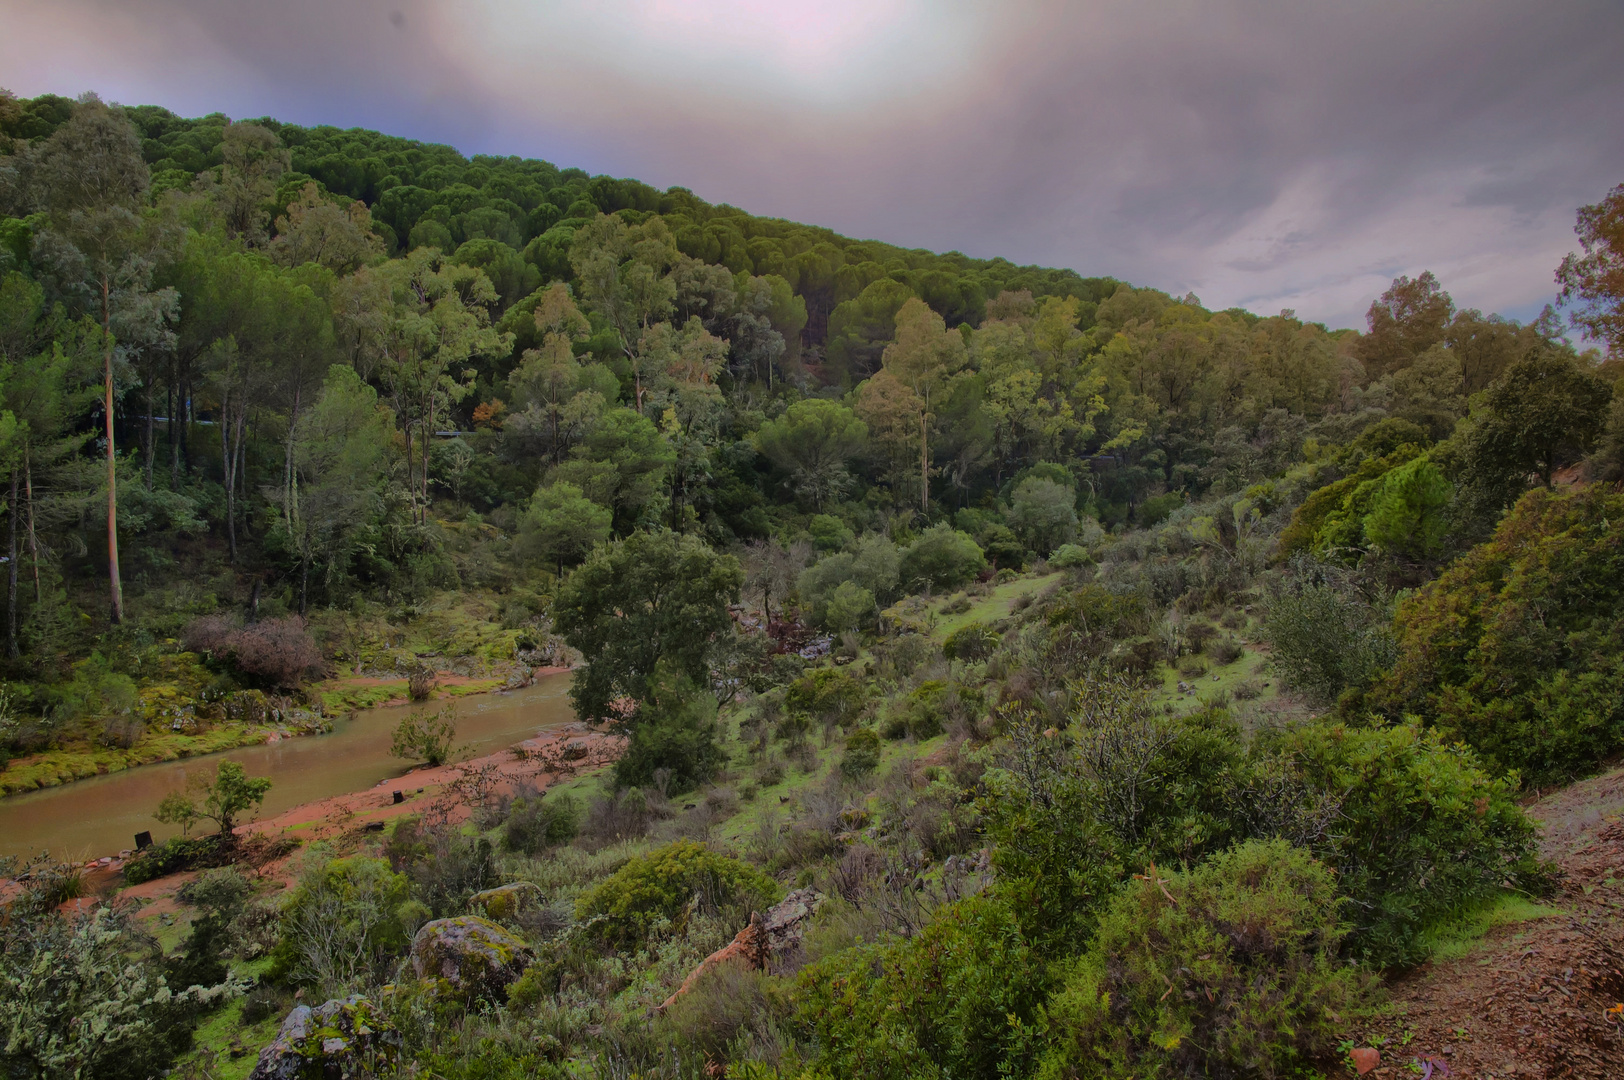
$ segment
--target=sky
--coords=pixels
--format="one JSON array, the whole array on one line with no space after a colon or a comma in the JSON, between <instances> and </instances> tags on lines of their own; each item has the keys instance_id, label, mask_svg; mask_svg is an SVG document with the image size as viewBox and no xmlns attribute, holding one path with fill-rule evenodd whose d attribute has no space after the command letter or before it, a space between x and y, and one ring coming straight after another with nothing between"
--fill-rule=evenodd
<instances>
[{"instance_id":1,"label":"sky","mask_svg":"<svg viewBox=\"0 0 1624 1080\"><path fill-rule=\"evenodd\" d=\"M1460 305L1529 319L1554 298L1553 269L1574 246L1574 212L1624 180L1624 9L1619 0L1072 0L1068 2L936 0L311 0L0 0L0 84L24 96L94 90L113 102L163 105L177 112L362 127L453 145L465 153L514 154L695 191L702 198L906 246L1072 268L1270 315L1284 309L1333 326L1363 326L1366 307L1397 276L1432 269Z\"/></svg>"}]
</instances>

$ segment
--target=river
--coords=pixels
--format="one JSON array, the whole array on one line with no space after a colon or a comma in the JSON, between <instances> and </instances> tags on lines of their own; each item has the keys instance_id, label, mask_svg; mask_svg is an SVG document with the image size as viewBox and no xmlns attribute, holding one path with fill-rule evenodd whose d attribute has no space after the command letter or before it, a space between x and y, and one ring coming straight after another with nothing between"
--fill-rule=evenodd
<instances>
[{"instance_id":1,"label":"river","mask_svg":"<svg viewBox=\"0 0 1624 1080\"><path fill-rule=\"evenodd\" d=\"M142 766L85 780L0 799L0 854L26 856L45 850L60 859L83 859L110 854L133 847L135 833L148 830L160 841L179 831L156 822L150 815L167 793L184 788L191 776L211 772L221 759L241 762L250 776L268 776L274 782L258 816L268 817L304 803L366 789L408 771L412 764L390 756L393 729L412 707L400 706L359 711L350 719L337 721L331 734L294 738L171 762ZM472 756L489 754L575 719L567 695L569 674L539 677L533 685L509 693L473 695L458 700L458 744L468 744Z\"/></svg>"}]
</instances>

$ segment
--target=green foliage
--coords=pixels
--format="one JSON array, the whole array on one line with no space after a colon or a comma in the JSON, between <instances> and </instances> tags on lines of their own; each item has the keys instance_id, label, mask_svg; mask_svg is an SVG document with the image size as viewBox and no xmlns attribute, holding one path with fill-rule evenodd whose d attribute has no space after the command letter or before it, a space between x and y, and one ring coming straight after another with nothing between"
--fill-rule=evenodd
<instances>
[{"instance_id":1,"label":"green foliage","mask_svg":"<svg viewBox=\"0 0 1624 1080\"><path fill-rule=\"evenodd\" d=\"M622 947L641 942L658 921L678 922L697 893L703 905L713 911L726 908L764 910L783 895L777 883L753 867L689 840L680 840L642 856L635 857L577 900L576 918L590 923L589 934Z\"/></svg>"},{"instance_id":2,"label":"green foliage","mask_svg":"<svg viewBox=\"0 0 1624 1080\"><path fill-rule=\"evenodd\" d=\"M1589 451L1603 430L1613 390L1607 381L1563 353L1544 348L1510 366L1485 392L1465 437L1468 471L1487 484L1501 477L1538 480L1548 488L1557 469L1580 460Z\"/></svg>"},{"instance_id":3,"label":"green foliage","mask_svg":"<svg viewBox=\"0 0 1624 1080\"><path fill-rule=\"evenodd\" d=\"M1031 1023L1044 991L1043 955L1024 938L1010 898L1000 894L980 894L939 910L916 938L850 948L803 970L796 984L797 1015L817 1051L812 1065L824 1076L909 1077L992 1076L1021 1069L1031 1052Z\"/></svg>"},{"instance_id":4,"label":"green foliage","mask_svg":"<svg viewBox=\"0 0 1624 1080\"><path fill-rule=\"evenodd\" d=\"M0 1043L0 1067L9 1077L78 1077L111 1080L138 1080L164 1072L190 1041L190 1024L183 1022L191 1002L170 991L153 949L112 906L101 905L70 919L48 909L26 914L15 904L0 944L0 1009L4 1009L4 1041Z\"/></svg>"},{"instance_id":5,"label":"green foliage","mask_svg":"<svg viewBox=\"0 0 1624 1080\"><path fill-rule=\"evenodd\" d=\"M1497 770L1517 770L1536 784L1556 783L1592 770L1624 745L1624 542L1616 523L1624 517L1624 497L1596 487L1563 496L1537 489L1525 495L1499 525L1491 540L1467 553L1438 578L1401 603L1395 620L1398 653L1390 674L1371 694L1371 703L1391 714L1415 713L1436 726L1446 740L1464 740Z\"/></svg>"},{"instance_id":6,"label":"green foliage","mask_svg":"<svg viewBox=\"0 0 1624 1080\"><path fill-rule=\"evenodd\" d=\"M946 524L939 524L924 531L903 553L899 569L901 580L915 586L923 585L938 589L952 589L966 584L987 568L985 556L972 538Z\"/></svg>"},{"instance_id":7,"label":"green foliage","mask_svg":"<svg viewBox=\"0 0 1624 1080\"><path fill-rule=\"evenodd\" d=\"M1449 523L1446 512L1451 502L1453 487L1433 462L1424 456L1390 471L1384 475L1363 521L1364 538L1377 549L1422 558L1435 555L1442 550Z\"/></svg>"},{"instance_id":8,"label":"green foliage","mask_svg":"<svg viewBox=\"0 0 1624 1080\"><path fill-rule=\"evenodd\" d=\"M598 549L562 584L552 609L555 624L568 643L585 655L585 665L575 673L570 692L579 716L597 721L611 716L610 701L622 696L648 701L651 678L662 661L668 661L676 672L699 684L708 683L708 667L718 637L731 628L727 605L737 601L743 578L737 559L716 553L695 537L661 531L640 533Z\"/></svg>"},{"instance_id":9,"label":"green foliage","mask_svg":"<svg viewBox=\"0 0 1624 1080\"><path fill-rule=\"evenodd\" d=\"M228 843L232 842L233 832L237 818L261 804L273 784L269 778L248 776L240 762L222 761L211 776L195 776L184 791L173 792L163 800L154 815L160 822L182 825L185 830L199 819L212 820L218 827L220 836Z\"/></svg>"},{"instance_id":10,"label":"green foliage","mask_svg":"<svg viewBox=\"0 0 1624 1080\"><path fill-rule=\"evenodd\" d=\"M823 622L831 630L839 632L856 630L872 623L876 612L876 602L873 593L852 581L846 581L839 584L828 597Z\"/></svg>"},{"instance_id":11,"label":"green foliage","mask_svg":"<svg viewBox=\"0 0 1624 1080\"><path fill-rule=\"evenodd\" d=\"M1289 685L1323 704L1335 701L1346 689L1365 689L1393 662L1396 652L1391 633L1371 606L1353 594L1348 587L1305 570L1300 579L1269 600L1262 629L1271 646L1273 662Z\"/></svg>"},{"instance_id":12,"label":"green foliage","mask_svg":"<svg viewBox=\"0 0 1624 1080\"><path fill-rule=\"evenodd\" d=\"M392 756L415 762L424 762L431 766L440 766L454 754L457 725L456 706L452 701L432 716L425 711L415 711L402 718L393 733L390 751Z\"/></svg>"},{"instance_id":13,"label":"green foliage","mask_svg":"<svg viewBox=\"0 0 1624 1080\"><path fill-rule=\"evenodd\" d=\"M1078 522L1075 506L1076 495L1072 487L1043 476L1032 475L1019 483L1010 496L1009 524L1030 550L1046 555L1075 537Z\"/></svg>"},{"instance_id":14,"label":"green foliage","mask_svg":"<svg viewBox=\"0 0 1624 1080\"><path fill-rule=\"evenodd\" d=\"M566 481L561 481L537 490L520 521L520 545L536 557L555 564L561 574L565 564L578 563L596 545L610 537L613 513L586 498L579 487Z\"/></svg>"},{"instance_id":15,"label":"green foliage","mask_svg":"<svg viewBox=\"0 0 1624 1080\"><path fill-rule=\"evenodd\" d=\"M839 766L843 776L855 780L873 771L878 766L881 755L881 744L878 734L870 728L859 728L846 737L844 753Z\"/></svg>"},{"instance_id":16,"label":"green foliage","mask_svg":"<svg viewBox=\"0 0 1624 1080\"><path fill-rule=\"evenodd\" d=\"M574 839L579 829L582 813L579 801L567 794L541 795L516 797L511 804L503 831L502 845L506 850L534 854Z\"/></svg>"},{"instance_id":17,"label":"green foliage","mask_svg":"<svg viewBox=\"0 0 1624 1080\"><path fill-rule=\"evenodd\" d=\"M409 945L408 922L414 920L408 878L393 871L386 860L359 856L311 862L282 907L278 942L272 953L271 979L318 987L330 994L354 986L379 973L386 962Z\"/></svg>"},{"instance_id":18,"label":"green foliage","mask_svg":"<svg viewBox=\"0 0 1624 1080\"><path fill-rule=\"evenodd\" d=\"M956 629L945 638L943 645L943 654L946 658L970 661L985 659L997 646L1000 639L998 632L984 623L972 621Z\"/></svg>"},{"instance_id":19,"label":"green foliage","mask_svg":"<svg viewBox=\"0 0 1624 1080\"><path fill-rule=\"evenodd\" d=\"M1065 543L1056 548L1048 557L1049 566L1059 569L1071 569L1092 565L1095 560L1088 549L1077 544Z\"/></svg>"},{"instance_id":20,"label":"green foliage","mask_svg":"<svg viewBox=\"0 0 1624 1080\"><path fill-rule=\"evenodd\" d=\"M1347 948L1356 955L1380 965L1413 963L1423 957L1418 941L1427 928L1496 894L1507 879L1530 891L1544 888L1543 869L1537 858L1535 826L1516 804L1516 781L1488 777L1471 752L1414 723L1364 728L1327 724L1307 726L1282 735L1278 750L1294 763L1308 785L1337 798L1337 818L1320 845L1325 861L1336 870L1339 893L1351 900L1343 912L1352 929Z\"/></svg>"},{"instance_id":21,"label":"green foliage","mask_svg":"<svg viewBox=\"0 0 1624 1080\"><path fill-rule=\"evenodd\" d=\"M852 483L845 464L863 451L867 440L867 427L846 405L825 399L814 398L793 402L779 418L764 422L753 437L756 449L788 474L795 494L811 505L820 508L844 494Z\"/></svg>"},{"instance_id":22,"label":"green foliage","mask_svg":"<svg viewBox=\"0 0 1624 1080\"><path fill-rule=\"evenodd\" d=\"M709 779L727 760L719 741L716 697L701 689L667 662L662 662L649 684L647 700L643 701L627 724L630 736L625 750L615 765L615 781L621 787L646 786L654 782L656 772L664 771L671 792L688 791Z\"/></svg>"},{"instance_id":23,"label":"green foliage","mask_svg":"<svg viewBox=\"0 0 1624 1080\"><path fill-rule=\"evenodd\" d=\"M201 865L208 865L218 858L220 853L220 839L217 835L192 839L175 837L137 852L124 865L124 879L127 884L136 885Z\"/></svg>"},{"instance_id":24,"label":"green foliage","mask_svg":"<svg viewBox=\"0 0 1624 1080\"><path fill-rule=\"evenodd\" d=\"M1046 1048L1035 1075L1046 1078L1202 1075L1298 1076L1327 1056L1364 996L1368 977L1337 959L1341 938L1335 876L1303 851L1280 841L1246 843L1206 861L1192 871L1162 874L1152 865L1114 899L1102 916L1096 941L1044 1008L1042 1019Z\"/></svg>"},{"instance_id":25,"label":"green foliage","mask_svg":"<svg viewBox=\"0 0 1624 1080\"><path fill-rule=\"evenodd\" d=\"M863 675L848 668L826 666L817 668L791 683L786 691L784 702L786 709L807 714L825 723L848 727L855 723L868 699L870 687Z\"/></svg>"}]
</instances>

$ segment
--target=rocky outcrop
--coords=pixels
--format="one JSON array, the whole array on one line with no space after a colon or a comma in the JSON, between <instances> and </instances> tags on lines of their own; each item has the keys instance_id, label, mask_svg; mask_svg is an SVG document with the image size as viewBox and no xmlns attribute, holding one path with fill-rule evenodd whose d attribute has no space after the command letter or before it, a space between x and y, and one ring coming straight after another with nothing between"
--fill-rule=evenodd
<instances>
[{"instance_id":1,"label":"rocky outcrop","mask_svg":"<svg viewBox=\"0 0 1624 1080\"><path fill-rule=\"evenodd\" d=\"M477 916L463 916L428 922L416 933L411 950L411 961L416 974L421 978L438 981L442 988L460 997L477 998L499 998L508 985L520 975L532 958L532 952L524 941L500 926Z\"/></svg>"},{"instance_id":2,"label":"rocky outcrop","mask_svg":"<svg viewBox=\"0 0 1624 1080\"><path fill-rule=\"evenodd\" d=\"M770 970L796 953L816 911L825 898L814 890L808 888L794 891L764 914L752 913L749 924L727 945L708 956L687 977L677 991L662 1003L655 1011L663 1012L690 990L707 973L723 965L734 964L752 970Z\"/></svg>"},{"instance_id":3,"label":"rocky outcrop","mask_svg":"<svg viewBox=\"0 0 1624 1080\"><path fill-rule=\"evenodd\" d=\"M370 1001L358 995L339 1000L331 1000L314 1008L302 1005L292 1010L283 1022L276 1039L262 1050L248 1080L299 1080L316 1075L333 1080L356 1080L390 1071L398 1058L399 1037Z\"/></svg>"},{"instance_id":4,"label":"rocky outcrop","mask_svg":"<svg viewBox=\"0 0 1624 1080\"><path fill-rule=\"evenodd\" d=\"M483 912L488 918L501 922L509 921L525 910L535 907L543 902L544 896L539 886L527 881L518 881L476 893L469 900L470 909Z\"/></svg>"}]
</instances>

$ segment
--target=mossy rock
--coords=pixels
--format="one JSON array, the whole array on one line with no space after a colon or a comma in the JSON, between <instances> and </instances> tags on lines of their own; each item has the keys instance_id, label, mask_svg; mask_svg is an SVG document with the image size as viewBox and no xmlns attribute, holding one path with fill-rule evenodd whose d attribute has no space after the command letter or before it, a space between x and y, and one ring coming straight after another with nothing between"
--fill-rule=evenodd
<instances>
[{"instance_id":1,"label":"mossy rock","mask_svg":"<svg viewBox=\"0 0 1624 1080\"><path fill-rule=\"evenodd\" d=\"M358 995L316 1006L300 1006L288 1013L275 1040L263 1049L248 1080L304 1080L308 1078L332 1078L353 1080L392 1072L399 1056L400 1036L372 1002Z\"/></svg>"},{"instance_id":2,"label":"mossy rock","mask_svg":"<svg viewBox=\"0 0 1624 1080\"><path fill-rule=\"evenodd\" d=\"M413 941L410 958L418 978L440 981L458 997L500 999L509 983L518 978L534 956L525 942L507 930L486 919L470 915L432 921L421 927Z\"/></svg>"},{"instance_id":3,"label":"mossy rock","mask_svg":"<svg viewBox=\"0 0 1624 1080\"><path fill-rule=\"evenodd\" d=\"M509 921L525 910L540 904L544 898L541 888L529 881L518 881L476 893L469 901L470 910L482 911L488 918L501 922Z\"/></svg>"}]
</instances>

